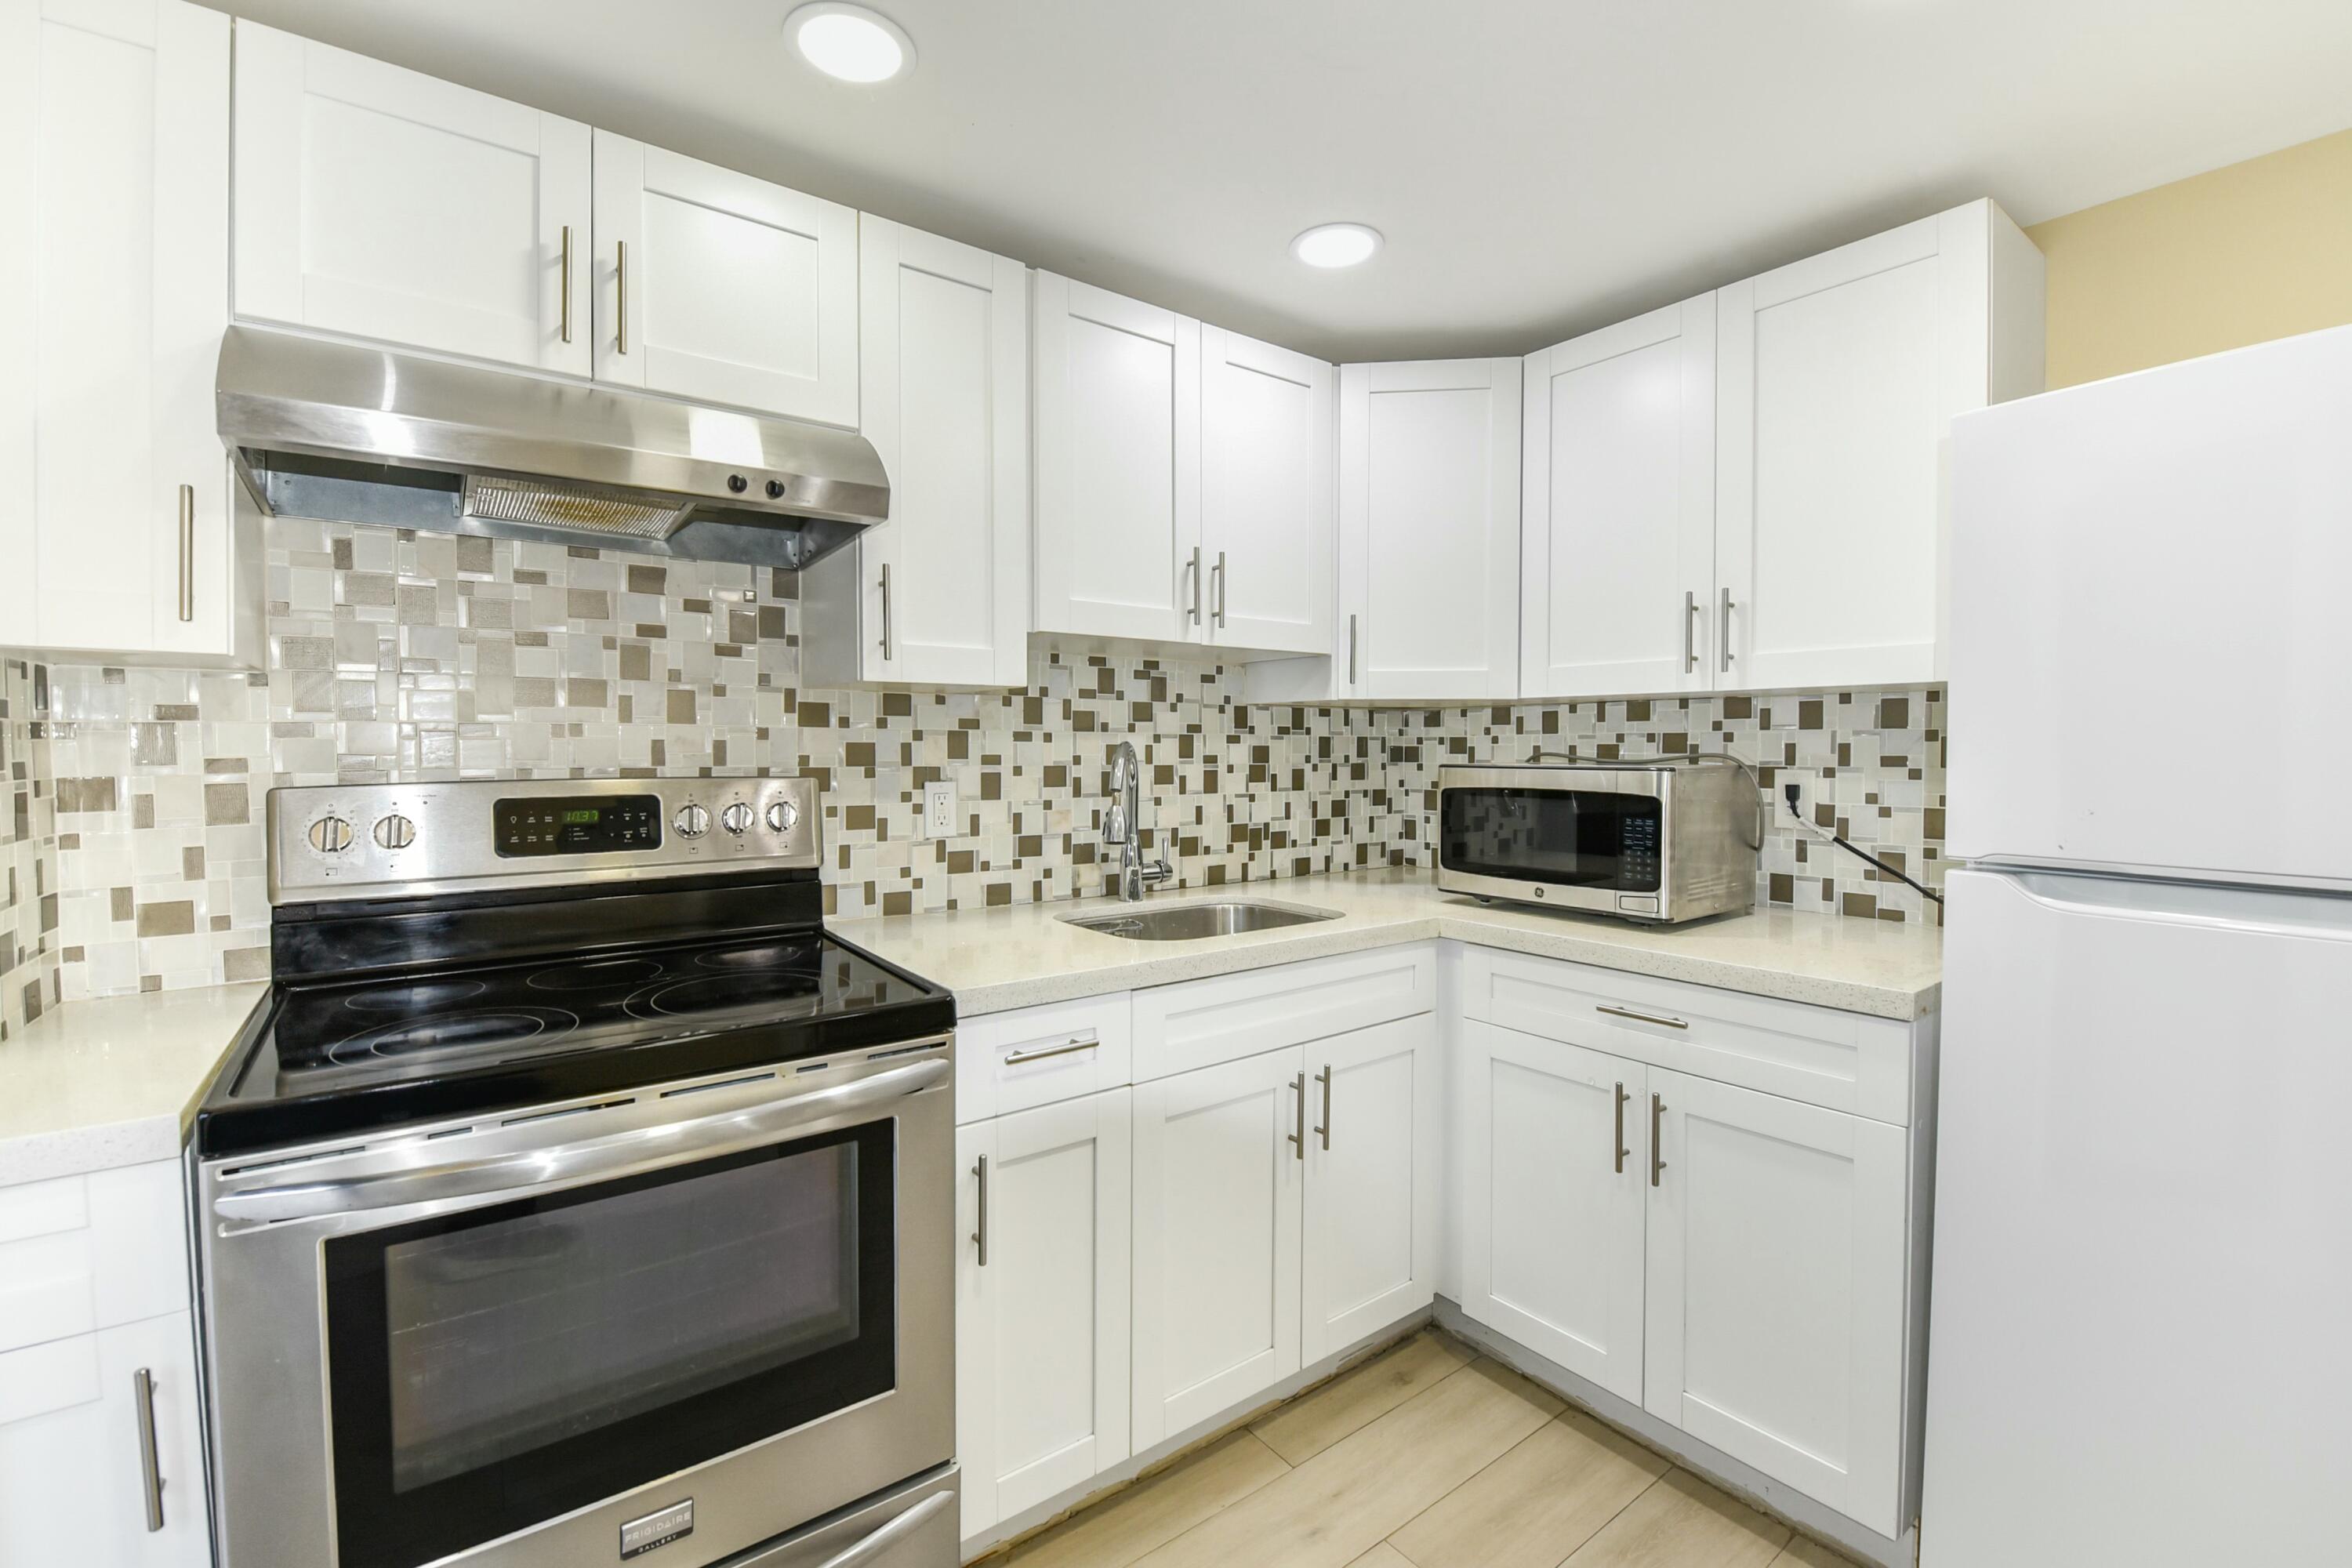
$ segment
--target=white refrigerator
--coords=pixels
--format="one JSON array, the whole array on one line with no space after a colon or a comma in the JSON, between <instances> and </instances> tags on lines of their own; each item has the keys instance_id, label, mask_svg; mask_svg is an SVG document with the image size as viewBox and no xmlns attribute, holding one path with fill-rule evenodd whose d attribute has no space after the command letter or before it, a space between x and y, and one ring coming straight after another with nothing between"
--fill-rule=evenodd
<instances>
[{"instance_id":1,"label":"white refrigerator","mask_svg":"<svg viewBox=\"0 0 2352 1568\"><path fill-rule=\"evenodd\" d=\"M2291 339L1991 408L1957 422L1952 441L1950 739L1948 906L1921 1558L1924 1568L2014 1568L2352 1563L2343 1497L2352 1476L2352 327Z\"/></svg>"}]
</instances>

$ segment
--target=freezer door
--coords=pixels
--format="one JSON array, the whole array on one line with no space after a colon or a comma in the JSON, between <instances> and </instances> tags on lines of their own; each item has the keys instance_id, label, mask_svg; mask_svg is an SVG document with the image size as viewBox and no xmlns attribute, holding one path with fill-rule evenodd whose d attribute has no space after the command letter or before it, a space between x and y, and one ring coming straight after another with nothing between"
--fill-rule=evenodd
<instances>
[{"instance_id":1,"label":"freezer door","mask_svg":"<svg viewBox=\"0 0 2352 1568\"><path fill-rule=\"evenodd\" d=\"M1949 877L1921 1561L1925 1568L2064 1568L2343 1562L2342 1478L2352 1471L2352 899L1961 870Z\"/></svg>"},{"instance_id":2,"label":"freezer door","mask_svg":"<svg viewBox=\"0 0 2352 1568\"><path fill-rule=\"evenodd\" d=\"M1948 851L1956 857L2352 887L2352 328L2347 326L1997 406L1957 420L1953 438Z\"/></svg>"}]
</instances>

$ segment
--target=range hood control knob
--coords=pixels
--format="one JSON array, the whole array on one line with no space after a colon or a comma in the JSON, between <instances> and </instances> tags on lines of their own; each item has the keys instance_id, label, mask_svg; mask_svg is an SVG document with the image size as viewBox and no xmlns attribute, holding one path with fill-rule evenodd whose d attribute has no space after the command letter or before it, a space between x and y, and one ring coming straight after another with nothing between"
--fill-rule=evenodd
<instances>
[{"instance_id":1,"label":"range hood control knob","mask_svg":"<svg viewBox=\"0 0 2352 1568\"><path fill-rule=\"evenodd\" d=\"M339 854L347 849L352 842L352 831L351 822L338 816L327 816L315 820L309 827L308 837L313 848L323 854Z\"/></svg>"},{"instance_id":2,"label":"range hood control knob","mask_svg":"<svg viewBox=\"0 0 2352 1568\"><path fill-rule=\"evenodd\" d=\"M373 836L377 845L385 849L396 851L407 847L414 842L415 832L414 821L404 816L394 814L381 818L373 825Z\"/></svg>"},{"instance_id":3,"label":"range hood control knob","mask_svg":"<svg viewBox=\"0 0 2352 1568\"><path fill-rule=\"evenodd\" d=\"M730 491L737 494L742 494L748 488L748 479L739 473L729 477L728 487Z\"/></svg>"},{"instance_id":4,"label":"range hood control knob","mask_svg":"<svg viewBox=\"0 0 2352 1568\"><path fill-rule=\"evenodd\" d=\"M788 800L781 800L770 805L765 816L769 827L776 832L788 834L793 831L799 819L799 812L795 804Z\"/></svg>"},{"instance_id":5,"label":"range hood control knob","mask_svg":"<svg viewBox=\"0 0 2352 1568\"><path fill-rule=\"evenodd\" d=\"M689 804L679 808L674 818L674 827L680 836L687 838L697 838L707 833L710 824L710 815L707 808L699 805Z\"/></svg>"},{"instance_id":6,"label":"range hood control knob","mask_svg":"<svg viewBox=\"0 0 2352 1568\"><path fill-rule=\"evenodd\" d=\"M785 487L782 481L772 479L766 482L765 491L770 500L777 500L782 498L785 492Z\"/></svg>"},{"instance_id":7,"label":"range hood control knob","mask_svg":"<svg viewBox=\"0 0 2352 1568\"><path fill-rule=\"evenodd\" d=\"M721 813L721 825L730 835L740 836L750 828L753 821L753 809L747 804L738 802L727 805Z\"/></svg>"}]
</instances>

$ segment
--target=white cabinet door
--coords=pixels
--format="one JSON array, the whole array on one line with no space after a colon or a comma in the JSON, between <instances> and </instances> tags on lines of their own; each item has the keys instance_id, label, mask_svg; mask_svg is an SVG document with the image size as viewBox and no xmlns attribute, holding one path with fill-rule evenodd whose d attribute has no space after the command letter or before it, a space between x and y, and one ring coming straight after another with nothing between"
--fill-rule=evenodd
<instances>
[{"instance_id":1,"label":"white cabinet door","mask_svg":"<svg viewBox=\"0 0 2352 1568\"><path fill-rule=\"evenodd\" d=\"M1464 1022L1457 1078L1465 1100L1458 1122L1465 1142L1454 1156L1463 1233L1463 1307L1466 1315L1632 1402L1643 1397L1643 1264L1649 1145L1647 1069L1640 1063L1474 1021Z\"/></svg>"},{"instance_id":2,"label":"white cabinet door","mask_svg":"<svg viewBox=\"0 0 2352 1568\"><path fill-rule=\"evenodd\" d=\"M1565 698L1706 689L1712 667L1715 526L1715 300L1705 295L1529 355L1526 363L1521 536L1521 698Z\"/></svg>"},{"instance_id":3,"label":"white cabinet door","mask_svg":"<svg viewBox=\"0 0 2352 1568\"><path fill-rule=\"evenodd\" d=\"M593 136L596 379L719 404L852 427L859 423L857 216L847 207L599 130Z\"/></svg>"},{"instance_id":4,"label":"white cabinet door","mask_svg":"<svg viewBox=\"0 0 2352 1568\"><path fill-rule=\"evenodd\" d=\"M1046 272L1034 274L1034 630L1174 642L1204 635L1205 584L1200 546L1200 327L1191 320Z\"/></svg>"},{"instance_id":5,"label":"white cabinet door","mask_svg":"<svg viewBox=\"0 0 2352 1568\"><path fill-rule=\"evenodd\" d=\"M590 131L584 125L244 20L236 23L235 306L236 315L583 376L589 373Z\"/></svg>"},{"instance_id":6,"label":"white cabinet door","mask_svg":"<svg viewBox=\"0 0 2352 1568\"><path fill-rule=\"evenodd\" d=\"M1735 284L1717 293L1717 686L1758 689L1917 683L1940 676L1945 444L1951 417L2000 396L2041 389L2041 256L1996 206L1980 201Z\"/></svg>"},{"instance_id":7,"label":"white cabinet door","mask_svg":"<svg viewBox=\"0 0 2352 1568\"><path fill-rule=\"evenodd\" d=\"M1293 1047L1139 1085L1134 1095L1133 1444L1139 1450L1234 1408L1299 1368L1300 1217L1307 1089L1300 1048Z\"/></svg>"},{"instance_id":8,"label":"white cabinet door","mask_svg":"<svg viewBox=\"0 0 2352 1568\"><path fill-rule=\"evenodd\" d=\"M1208 638L1218 645L1256 650L1324 655L1331 651L1336 525L1334 507L1337 372L1329 363L1205 325L1201 330L1201 546L1208 577Z\"/></svg>"},{"instance_id":9,"label":"white cabinet door","mask_svg":"<svg viewBox=\"0 0 2352 1568\"><path fill-rule=\"evenodd\" d=\"M199 1429L199 1402L190 1315L183 1310L88 1335L54 1342L0 1355L0 1563L117 1568L210 1568L212 1557ZM151 1378L155 1441L154 1478L161 1481L161 1527L150 1530L146 1468L139 1432L142 1370Z\"/></svg>"},{"instance_id":10,"label":"white cabinet door","mask_svg":"<svg viewBox=\"0 0 2352 1568\"><path fill-rule=\"evenodd\" d=\"M1518 521L1521 362L1511 359L1348 365L1341 369L1339 421L1340 624L1335 638L1336 685L1344 698L1481 701L1516 697L1518 689Z\"/></svg>"},{"instance_id":11,"label":"white cabinet door","mask_svg":"<svg viewBox=\"0 0 2352 1568\"><path fill-rule=\"evenodd\" d=\"M1331 1355L1430 1304L1438 1264L1444 1097L1435 1017L1424 1015L1314 1042L1304 1047L1311 1103L1302 1242L1300 1362L1304 1365Z\"/></svg>"},{"instance_id":12,"label":"white cabinet door","mask_svg":"<svg viewBox=\"0 0 2352 1568\"><path fill-rule=\"evenodd\" d=\"M261 566L257 528L236 516L228 468L215 431L212 382L227 308L229 24L220 14L169 0L23 0L0 16L0 204L25 218L0 261L8 341L27 346L0 395L0 447L19 491L0 518L0 543L10 564L0 579L0 620L16 646L191 663L259 662Z\"/></svg>"},{"instance_id":13,"label":"white cabinet door","mask_svg":"<svg viewBox=\"0 0 2352 1568\"><path fill-rule=\"evenodd\" d=\"M877 448L891 480L891 518L808 568L802 591L809 619L803 658L816 684L886 683L955 687L1024 687L1030 584L1028 282L1021 263L867 216L860 218L861 431Z\"/></svg>"},{"instance_id":14,"label":"white cabinet door","mask_svg":"<svg viewBox=\"0 0 2352 1568\"><path fill-rule=\"evenodd\" d=\"M961 1195L959 1339L959 1456L964 1471L962 1533L968 1538L1112 1467L1129 1453L1130 1095L1122 1089L968 1126L959 1131Z\"/></svg>"},{"instance_id":15,"label":"white cabinet door","mask_svg":"<svg viewBox=\"0 0 2352 1568\"><path fill-rule=\"evenodd\" d=\"M1902 1447L1906 1186L1906 1132L1900 1128L1656 1068L1647 1078L1658 1133L1656 1184L1649 1193L1647 1323L1643 1405L1652 1414L1875 1531L1896 1534Z\"/></svg>"}]
</instances>

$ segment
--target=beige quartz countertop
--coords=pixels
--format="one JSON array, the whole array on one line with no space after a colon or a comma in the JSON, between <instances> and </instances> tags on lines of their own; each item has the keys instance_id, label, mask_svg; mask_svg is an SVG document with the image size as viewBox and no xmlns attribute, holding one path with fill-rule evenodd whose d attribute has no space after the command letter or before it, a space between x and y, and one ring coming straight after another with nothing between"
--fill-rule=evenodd
<instances>
[{"instance_id":1,"label":"beige quartz countertop","mask_svg":"<svg viewBox=\"0 0 2352 1568\"><path fill-rule=\"evenodd\" d=\"M194 1113L250 1013L269 994L268 984L247 983L68 1003L48 1012L0 1048L0 1186L178 1157Z\"/></svg>"},{"instance_id":2,"label":"beige quartz countertop","mask_svg":"<svg viewBox=\"0 0 2352 1568\"><path fill-rule=\"evenodd\" d=\"M1385 869L1151 895L1144 907L1234 898L1337 910L1341 918L1280 929L1177 942L1141 942L1098 933L1067 923L1064 917L1117 912L1117 903L1102 899L834 922L835 934L955 993L961 1016L970 1016L1383 946L1441 938L1905 1021L1937 1010L1940 994L1941 931L1930 926L1773 910L1665 928L1476 900L1438 890L1429 871Z\"/></svg>"}]
</instances>

